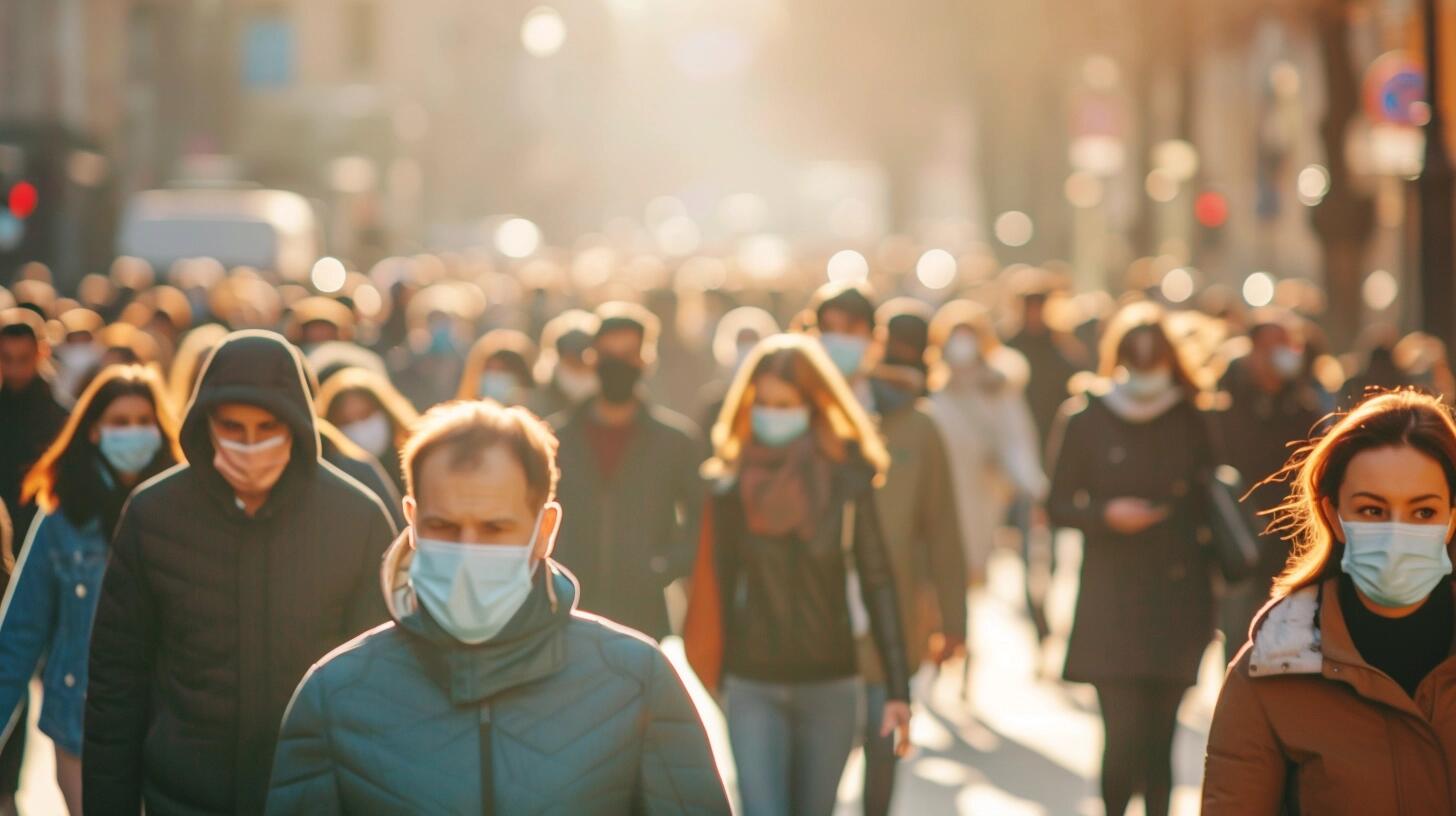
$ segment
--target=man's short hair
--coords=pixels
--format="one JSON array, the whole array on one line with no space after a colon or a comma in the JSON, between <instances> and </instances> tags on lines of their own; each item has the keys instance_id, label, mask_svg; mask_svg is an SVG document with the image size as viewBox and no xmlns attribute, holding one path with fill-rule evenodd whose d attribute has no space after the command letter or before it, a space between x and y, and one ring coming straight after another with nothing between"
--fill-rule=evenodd
<instances>
[{"instance_id":1,"label":"man's short hair","mask_svg":"<svg viewBox=\"0 0 1456 816\"><path fill-rule=\"evenodd\" d=\"M612 332L623 330L631 330L636 332L642 340L644 358L651 358L655 352L661 328L660 320L650 311L639 304L622 301L606 302L598 307L595 314L599 321L594 337L594 341Z\"/></svg>"},{"instance_id":2,"label":"man's short hair","mask_svg":"<svg viewBox=\"0 0 1456 816\"><path fill-rule=\"evenodd\" d=\"M864 320L873 330L877 324L876 317L875 292L866 282L831 282L821 286L811 297L808 309L813 315L816 326L822 324L826 311L835 310L844 312L855 318Z\"/></svg>"},{"instance_id":3,"label":"man's short hair","mask_svg":"<svg viewBox=\"0 0 1456 816\"><path fill-rule=\"evenodd\" d=\"M408 495L418 496L420 466L426 458L437 452L448 454L450 470L466 471L481 464L484 451L503 445L520 463L526 475L528 499L536 505L543 505L555 498L559 475L557 460L558 440L547 424L529 411L520 407L504 407L490 400L459 400L436 405L420 417L401 452L402 466Z\"/></svg>"},{"instance_id":4,"label":"man's short hair","mask_svg":"<svg viewBox=\"0 0 1456 816\"><path fill-rule=\"evenodd\" d=\"M40 342L45 336L45 324L43 319L37 316L33 310L25 307L12 307L0 311L0 337L13 338L26 338Z\"/></svg>"},{"instance_id":5,"label":"man's short hair","mask_svg":"<svg viewBox=\"0 0 1456 816\"><path fill-rule=\"evenodd\" d=\"M876 312L877 321L885 326L888 338L905 344L923 353L929 345L930 326L934 318L934 310L922 301L908 297L899 297L891 300L882 305Z\"/></svg>"}]
</instances>

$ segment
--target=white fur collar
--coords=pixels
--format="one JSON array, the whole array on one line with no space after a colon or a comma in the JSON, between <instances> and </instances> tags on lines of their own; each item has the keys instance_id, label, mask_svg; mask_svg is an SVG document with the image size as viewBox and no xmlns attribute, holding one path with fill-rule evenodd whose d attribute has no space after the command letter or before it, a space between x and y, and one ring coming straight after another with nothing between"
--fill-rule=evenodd
<instances>
[{"instance_id":1,"label":"white fur collar","mask_svg":"<svg viewBox=\"0 0 1456 816\"><path fill-rule=\"evenodd\" d=\"M1263 615L1253 639L1253 646L1249 658L1249 676L1258 677L1297 674L1319 674L1322 669L1321 635L1318 623L1320 586L1316 585L1303 588L1273 604Z\"/></svg>"}]
</instances>

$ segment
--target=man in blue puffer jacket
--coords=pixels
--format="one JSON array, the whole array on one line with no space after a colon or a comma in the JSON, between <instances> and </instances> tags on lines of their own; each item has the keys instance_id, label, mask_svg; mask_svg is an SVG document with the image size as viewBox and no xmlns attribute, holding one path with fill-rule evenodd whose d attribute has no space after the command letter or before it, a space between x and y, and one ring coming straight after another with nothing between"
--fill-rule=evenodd
<instances>
[{"instance_id":1,"label":"man in blue puffer jacket","mask_svg":"<svg viewBox=\"0 0 1456 816\"><path fill-rule=\"evenodd\" d=\"M268 803L269 814L358 813L548 813L607 814L729 813L729 805L703 726L675 671L651 639L575 609L579 588L570 573L549 558L563 514L555 500L557 442L545 424L525 410L476 401L445 404L425 414L403 452L408 529L386 553L381 585L393 620L326 656L304 679L288 708L278 743Z\"/></svg>"}]
</instances>

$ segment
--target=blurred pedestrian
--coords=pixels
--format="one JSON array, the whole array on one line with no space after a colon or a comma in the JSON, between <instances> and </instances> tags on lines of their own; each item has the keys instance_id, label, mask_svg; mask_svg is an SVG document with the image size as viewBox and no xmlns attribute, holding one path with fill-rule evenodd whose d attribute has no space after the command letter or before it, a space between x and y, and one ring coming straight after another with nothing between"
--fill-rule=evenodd
<instances>
[{"instance_id":1,"label":"blurred pedestrian","mask_svg":"<svg viewBox=\"0 0 1456 816\"><path fill-rule=\"evenodd\" d=\"M393 619L331 654L308 673L289 707L280 736L268 803L269 814L310 814L323 812L500 813L549 812L729 813L729 804L702 725L672 665L651 641L577 610L578 585L551 557L563 513L553 497L558 476L554 438L546 425L523 409L473 401L444 404L426 414L404 450L410 526L384 557L382 594ZM541 745L572 746L541 762ZM449 665L460 683L430 667Z\"/></svg>"},{"instance_id":2,"label":"blurred pedestrian","mask_svg":"<svg viewBox=\"0 0 1456 816\"><path fill-rule=\"evenodd\" d=\"M1171 752L1178 708L1186 689L1193 684L1214 627L1213 597L1207 559L1197 533L1202 517L1202 484L1215 464L1206 421L1195 401L1199 389L1168 337L1161 308L1146 302L1127 306L1116 315L1104 335L1102 379L1093 393L1067 401L1053 436L1051 488L1047 508L1053 524L1081 530L1084 540L1081 580L1063 675L1068 681L1092 683L1097 690L1106 734L1100 786L1108 815L1122 816L1133 794L1141 790L1149 816L1167 815L1172 787Z\"/></svg>"},{"instance_id":3,"label":"blurred pedestrian","mask_svg":"<svg viewBox=\"0 0 1456 816\"><path fill-rule=\"evenodd\" d=\"M1012 495L1038 505L1045 499L1048 483L1041 464L1040 444L1024 391L1030 371L1024 356L999 342L985 308L967 299L946 304L936 313L929 336L936 362L932 411L946 440L953 478L951 502L958 512L970 586L983 586L995 532L1004 518Z\"/></svg>"},{"instance_id":4,"label":"blurred pedestrian","mask_svg":"<svg viewBox=\"0 0 1456 816\"><path fill-rule=\"evenodd\" d=\"M109 540L127 497L136 485L177 462L181 454L161 379L153 370L137 366L113 366L103 371L82 394L66 426L24 480L23 497L38 502L41 512L19 556L11 587L0 607L0 721L9 725L0 731L0 744L24 731L26 724L17 716L34 672L42 664L43 703L39 727L54 742L57 780L69 812L80 815L82 729L91 625L108 556Z\"/></svg>"},{"instance_id":5,"label":"blurred pedestrian","mask_svg":"<svg viewBox=\"0 0 1456 816\"><path fill-rule=\"evenodd\" d=\"M1408 391L1372 397L1339 420L1327 434L1302 449L1286 471L1292 489L1277 518L1282 530L1293 537L1296 555L1274 585L1274 602L1261 612L1249 639L1227 674L1210 729L1203 790L1203 814L1296 813L1345 814L1456 813L1456 657L1451 656L1456 617L1452 583L1452 534L1456 524L1456 427L1449 409L1434 398Z\"/></svg>"},{"instance_id":6,"label":"blurred pedestrian","mask_svg":"<svg viewBox=\"0 0 1456 816\"><path fill-rule=\"evenodd\" d=\"M24 476L50 445L66 421L68 413L59 403L43 370L48 368L49 349L43 321L30 309L13 307L0 312L0 498L10 510L15 529L27 531L35 512L34 504L21 502L21 484Z\"/></svg>"},{"instance_id":7,"label":"blurred pedestrian","mask_svg":"<svg viewBox=\"0 0 1456 816\"><path fill-rule=\"evenodd\" d=\"M1341 408L1348 410L1363 400L1367 393L1417 384L1414 378L1397 364L1394 352L1399 337L1394 325L1379 323L1364 328L1356 344L1364 358L1362 368L1346 381L1340 404Z\"/></svg>"},{"instance_id":8,"label":"blurred pedestrian","mask_svg":"<svg viewBox=\"0 0 1456 816\"><path fill-rule=\"evenodd\" d=\"M531 401L535 383L533 370L537 356L535 344L523 333L510 329L496 329L487 333L473 345L467 357L456 395L456 399L491 399L505 406L525 405Z\"/></svg>"},{"instance_id":9,"label":"blurred pedestrian","mask_svg":"<svg viewBox=\"0 0 1456 816\"><path fill-rule=\"evenodd\" d=\"M658 328L657 319L638 305L616 302L602 305L596 314L600 322L591 351L601 391L584 404L554 418L560 440L561 481L559 498L566 512L559 559L581 579L583 608L660 640L671 632L663 589L690 572L702 495L698 474L701 452L697 429L685 418L646 401L641 388L642 376L654 360Z\"/></svg>"},{"instance_id":10,"label":"blurred pedestrian","mask_svg":"<svg viewBox=\"0 0 1456 816\"><path fill-rule=\"evenodd\" d=\"M699 676L712 689L721 687L745 813L826 816L834 810L839 781L857 735L863 690L855 638L869 635L877 646L888 699L872 732L883 739L898 735L895 752L908 750L909 669L891 552L873 495L874 484L889 467L889 456L869 419L814 341L800 335L778 335L762 342L743 364L713 432L716 454L706 467L715 484L694 582L688 653Z\"/></svg>"},{"instance_id":11,"label":"blurred pedestrian","mask_svg":"<svg viewBox=\"0 0 1456 816\"><path fill-rule=\"evenodd\" d=\"M1042 288L1034 288L1020 295L1020 324L1016 333L1006 340L1006 345L1020 353L1028 362L1030 373L1026 393L1039 438L1045 446L1060 408L1069 396L1068 381L1084 367L1086 354L1074 338L1049 324L1045 313L1053 292Z\"/></svg>"},{"instance_id":12,"label":"blurred pedestrian","mask_svg":"<svg viewBox=\"0 0 1456 816\"><path fill-rule=\"evenodd\" d=\"M587 357L599 323L593 313L573 309L564 312L547 322L542 331L540 350L534 373L537 386L529 408L540 417L547 418L579 406L597 393L598 385L594 369Z\"/></svg>"},{"instance_id":13,"label":"blurred pedestrian","mask_svg":"<svg viewBox=\"0 0 1456 816\"><path fill-rule=\"evenodd\" d=\"M399 490L403 490L404 484L400 460L400 452L418 415L412 405L393 386L385 376L362 368L347 367L320 386L317 402L318 413L351 441L375 459Z\"/></svg>"},{"instance_id":14,"label":"blurred pedestrian","mask_svg":"<svg viewBox=\"0 0 1456 816\"><path fill-rule=\"evenodd\" d=\"M718 366L718 376L699 389L698 402L704 407L701 413L703 427L710 427L716 421L726 395L740 367L760 341L779 332L778 324L767 311L754 306L742 306L725 313L715 328L712 346L713 357Z\"/></svg>"},{"instance_id":15,"label":"blurred pedestrian","mask_svg":"<svg viewBox=\"0 0 1456 816\"><path fill-rule=\"evenodd\" d=\"M1248 330L1249 352L1231 362L1218 387L1227 397L1225 409L1216 414L1221 461L1238 469L1245 487L1252 489L1244 499L1256 513L1268 512L1284 501L1285 487L1265 481L1280 470L1290 453L1290 444L1306 440L1322 417L1317 395L1306 378L1305 357L1296 317L1280 311L1255 312ZM1247 637L1250 620L1267 601L1274 578L1283 570L1290 553L1289 544L1276 533L1260 535L1261 557L1252 574L1238 585L1229 587L1220 604L1220 620L1225 639L1226 658L1230 661Z\"/></svg>"},{"instance_id":16,"label":"blurred pedestrian","mask_svg":"<svg viewBox=\"0 0 1456 816\"><path fill-rule=\"evenodd\" d=\"M262 811L277 728L291 693L309 666L336 646L387 617L378 591L377 559L394 536L394 527L378 499L322 460L303 358L280 335L248 330L227 336L204 368L179 436L188 464L147 483L126 505L113 542L92 632L82 774L88 813Z\"/></svg>"}]
</instances>

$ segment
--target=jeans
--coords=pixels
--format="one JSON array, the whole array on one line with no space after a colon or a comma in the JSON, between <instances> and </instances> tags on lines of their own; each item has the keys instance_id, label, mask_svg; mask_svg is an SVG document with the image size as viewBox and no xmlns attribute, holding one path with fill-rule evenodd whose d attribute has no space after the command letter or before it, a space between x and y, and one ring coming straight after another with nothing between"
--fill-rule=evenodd
<instances>
[{"instance_id":1,"label":"jeans","mask_svg":"<svg viewBox=\"0 0 1456 816\"><path fill-rule=\"evenodd\" d=\"M859 729L862 683L858 677L815 683L782 684L753 681L729 675L724 682L726 718L731 746L737 769L743 812L755 816L830 816L836 804L838 786Z\"/></svg>"},{"instance_id":2,"label":"jeans","mask_svg":"<svg viewBox=\"0 0 1456 816\"><path fill-rule=\"evenodd\" d=\"M884 816L888 814L893 795L897 760L894 750L894 735L886 737L880 735L887 695L886 685L878 684L866 685L865 694L866 700L864 730L865 772L863 798L863 813L867 816Z\"/></svg>"}]
</instances>

